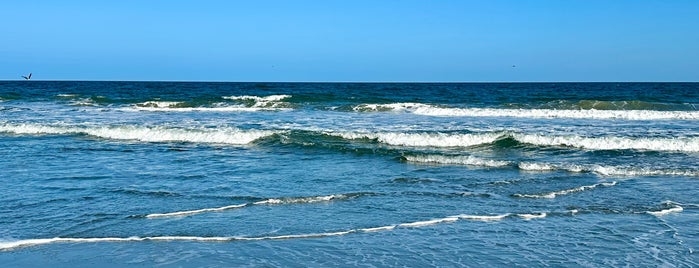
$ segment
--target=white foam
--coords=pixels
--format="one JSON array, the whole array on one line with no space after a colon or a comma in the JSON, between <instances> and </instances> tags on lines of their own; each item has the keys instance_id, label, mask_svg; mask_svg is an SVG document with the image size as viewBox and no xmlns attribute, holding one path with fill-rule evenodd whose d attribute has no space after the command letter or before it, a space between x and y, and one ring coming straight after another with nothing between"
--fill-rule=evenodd
<instances>
[{"instance_id":1,"label":"white foam","mask_svg":"<svg viewBox=\"0 0 699 268\"><path fill-rule=\"evenodd\" d=\"M501 167L506 166L511 164L507 161L503 161L488 159L484 159L472 156L456 156L434 155L418 155L416 156L404 156L406 160L410 162L425 163L447 164L466 165L478 166L491 167Z\"/></svg>"},{"instance_id":2,"label":"white foam","mask_svg":"<svg viewBox=\"0 0 699 268\"><path fill-rule=\"evenodd\" d=\"M659 217L662 216L672 213L679 213L683 211L684 209L680 206L676 206L671 208L658 211L647 211L646 213Z\"/></svg>"},{"instance_id":3,"label":"white foam","mask_svg":"<svg viewBox=\"0 0 699 268\"><path fill-rule=\"evenodd\" d=\"M259 96L252 96L245 95L241 96L233 96L223 97L221 98L232 100L246 100L254 102L250 108L256 108L277 109L288 109L288 104L281 101L283 100L292 97L291 95L273 95L261 97Z\"/></svg>"},{"instance_id":4,"label":"white foam","mask_svg":"<svg viewBox=\"0 0 699 268\"><path fill-rule=\"evenodd\" d=\"M288 204L307 203L326 202L335 199L339 199L348 198L348 196L340 194L338 195L317 196L311 197L289 198L280 199L276 198L268 199L251 203L240 204L211 208L206 208L194 210L181 211L166 213L155 213L146 215L146 218L178 217L188 216L197 214L213 212L219 212L232 209L242 208L251 205L273 205Z\"/></svg>"},{"instance_id":5,"label":"white foam","mask_svg":"<svg viewBox=\"0 0 699 268\"><path fill-rule=\"evenodd\" d=\"M468 215L464 214L456 216L453 216L464 220L485 221L498 221L510 216L512 214L506 213L508 214L494 215L484 215L486 216L480 215Z\"/></svg>"},{"instance_id":6,"label":"white foam","mask_svg":"<svg viewBox=\"0 0 699 268\"><path fill-rule=\"evenodd\" d=\"M511 109L489 108L465 108L443 107L428 104L416 103L393 103L389 104L363 104L355 106L352 110L359 111L401 111L413 113L421 115L447 117L504 117L527 118L561 118L584 119L611 119L634 120L655 120L662 119L685 120L695 120L699 119L699 112L693 111L667 111L645 110L619 110L573 109Z\"/></svg>"},{"instance_id":7,"label":"white foam","mask_svg":"<svg viewBox=\"0 0 699 268\"><path fill-rule=\"evenodd\" d=\"M214 208L209 208L193 210L175 212L167 213L159 213L149 214L145 216L148 218L172 217L179 217L186 216L203 213L214 212L218 212L226 210L241 208L247 206L247 204L239 204L237 205L232 205Z\"/></svg>"},{"instance_id":8,"label":"white foam","mask_svg":"<svg viewBox=\"0 0 699 268\"><path fill-rule=\"evenodd\" d=\"M664 111L642 110L565 110L543 109L508 109L486 108L444 108L432 106L423 106L421 107L416 107L412 112L416 114L432 116L455 117L504 117L527 118L561 118L584 119L611 119L634 120L660 120L664 119L679 120L699 120L699 112L693 111Z\"/></svg>"},{"instance_id":9,"label":"white foam","mask_svg":"<svg viewBox=\"0 0 699 268\"><path fill-rule=\"evenodd\" d=\"M259 102L282 101L280 100L286 99L292 97L291 95L272 95L261 97L259 96L244 95L240 96L227 96L221 97L225 99L236 100L251 100Z\"/></svg>"},{"instance_id":10,"label":"white foam","mask_svg":"<svg viewBox=\"0 0 699 268\"><path fill-rule=\"evenodd\" d=\"M519 169L529 171L550 171L558 169L557 167L551 164L545 163L524 162L522 162L517 165Z\"/></svg>"},{"instance_id":11,"label":"white foam","mask_svg":"<svg viewBox=\"0 0 699 268\"><path fill-rule=\"evenodd\" d=\"M413 110L419 108L433 107L430 105L418 103L393 103L391 104L361 104L354 107L353 106L353 110L358 112L373 111L398 111Z\"/></svg>"},{"instance_id":12,"label":"white foam","mask_svg":"<svg viewBox=\"0 0 699 268\"><path fill-rule=\"evenodd\" d=\"M500 133L461 134L429 133L395 133L391 132L375 133L353 133L349 132L339 133L331 133L326 134L331 135L339 136L346 139L376 139L377 141L391 145L422 147L467 147L476 145L487 144L494 142L504 134Z\"/></svg>"},{"instance_id":13,"label":"white foam","mask_svg":"<svg viewBox=\"0 0 699 268\"><path fill-rule=\"evenodd\" d=\"M609 137L584 137L572 135L568 136L554 136L535 134L524 134L512 133L511 136L519 142L542 146L564 146L595 150L625 150L629 149L638 150L669 151L692 152L699 152L699 137L656 138Z\"/></svg>"},{"instance_id":14,"label":"white foam","mask_svg":"<svg viewBox=\"0 0 699 268\"><path fill-rule=\"evenodd\" d=\"M185 102L167 101L148 101L136 104L137 107L142 108L173 108L184 103Z\"/></svg>"},{"instance_id":15,"label":"white foam","mask_svg":"<svg viewBox=\"0 0 699 268\"><path fill-rule=\"evenodd\" d=\"M533 219L544 218L547 216L547 213L539 213L537 214L518 214L516 215L525 220L529 220Z\"/></svg>"},{"instance_id":16,"label":"white foam","mask_svg":"<svg viewBox=\"0 0 699 268\"><path fill-rule=\"evenodd\" d=\"M627 176L631 177L638 176L676 176L699 177L699 170L684 170L662 169L654 169L642 167L607 166L595 165L563 164L542 163L530 162L521 162L517 164L519 169L527 171L553 171L560 170L577 173L584 172L591 172L601 176Z\"/></svg>"},{"instance_id":17,"label":"white foam","mask_svg":"<svg viewBox=\"0 0 699 268\"><path fill-rule=\"evenodd\" d=\"M595 166L590 169L595 173L604 176L678 176L695 177L699 177L699 171L685 170L660 169L640 168L620 167L606 166Z\"/></svg>"},{"instance_id":18,"label":"white foam","mask_svg":"<svg viewBox=\"0 0 699 268\"><path fill-rule=\"evenodd\" d=\"M590 190L594 189L601 186L608 187L614 186L618 183L614 181L615 182L607 182L590 185L582 186L570 189L563 190L557 191L541 194L514 194L513 196L517 197L530 198L545 198L552 199L562 195L566 195L572 193Z\"/></svg>"},{"instance_id":19,"label":"white foam","mask_svg":"<svg viewBox=\"0 0 699 268\"><path fill-rule=\"evenodd\" d=\"M453 222L459 220L459 217L453 216L455 217L449 217L424 221L420 221L408 223L403 223L396 226L400 227L420 227L432 225L449 222Z\"/></svg>"},{"instance_id":20,"label":"white foam","mask_svg":"<svg viewBox=\"0 0 699 268\"><path fill-rule=\"evenodd\" d=\"M247 107L230 106L226 107L182 107L176 108L166 107L162 108L156 107L134 107L131 109L142 111L167 112L245 112L268 111L281 111L292 110L289 108L273 108L251 107Z\"/></svg>"},{"instance_id":21,"label":"white foam","mask_svg":"<svg viewBox=\"0 0 699 268\"><path fill-rule=\"evenodd\" d=\"M359 229L359 231L364 232L372 232L387 231L392 230L398 226L399 225L387 225L389 226L384 226L371 228L367 228Z\"/></svg>"},{"instance_id":22,"label":"white foam","mask_svg":"<svg viewBox=\"0 0 699 268\"><path fill-rule=\"evenodd\" d=\"M93 127L71 126L56 126L33 124L4 124L0 126L0 132L5 132L17 134L83 134L107 139L124 140L133 140L147 142L183 142L206 143L234 144L237 145L248 144L258 139L275 134L277 132L264 130L242 130L234 128L227 128L207 129L203 128L193 129L171 128L167 127L119 126L101 126Z\"/></svg>"},{"instance_id":23,"label":"white foam","mask_svg":"<svg viewBox=\"0 0 699 268\"><path fill-rule=\"evenodd\" d=\"M444 223L449 223L461 220L486 221L498 221L510 216L512 214L507 214L487 216L473 215L460 215L424 221L420 221L391 225L369 228L362 228L331 232L300 234L293 234L273 236L248 237L242 236L203 237L195 236L180 236L122 237L84 238L67 238L61 237L38 239L29 239L13 241L0 241L0 251L12 250L17 248L49 244L58 243L89 243L112 242L132 242L155 241L182 241L205 242L221 242L244 241L276 240L295 239L318 238L336 236L341 236L358 232L367 233L393 230L398 227L411 228L416 228L434 225ZM546 212L537 214L516 214L520 217L525 219L542 218L546 216Z\"/></svg>"}]
</instances>

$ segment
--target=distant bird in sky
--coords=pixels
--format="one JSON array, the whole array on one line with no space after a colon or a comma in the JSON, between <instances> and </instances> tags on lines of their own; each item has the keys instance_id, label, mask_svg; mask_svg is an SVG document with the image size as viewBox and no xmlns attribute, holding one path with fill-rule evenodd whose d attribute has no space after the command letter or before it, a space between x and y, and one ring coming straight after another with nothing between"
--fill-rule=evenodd
<instances>
[{"instance_id":1,"label":"distant bird in sky","mask_svg":"<svg viewBox=\"0 0 699 268\"><path fill-rule=\"evenodd\" d=\"M516 66L517 65L512 65L512 68L515 68Z\"/></svg>"},{"instance_id":2,"label":"distant bird in sky","mask_svg":"<svg viewBox=\"0 0 699 268\"><path fill-rule=\"evenodd\" d=\"M32 73L31 73L27 76L21 76L26 80L30 80L32 76Z\"/></svg>"}]
</instances>

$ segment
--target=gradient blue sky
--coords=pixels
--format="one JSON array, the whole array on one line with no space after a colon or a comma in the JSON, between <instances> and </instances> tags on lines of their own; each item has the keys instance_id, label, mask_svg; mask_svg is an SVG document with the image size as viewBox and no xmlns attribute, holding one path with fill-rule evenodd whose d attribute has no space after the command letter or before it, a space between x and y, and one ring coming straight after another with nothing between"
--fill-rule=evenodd
<instances>
[{"instance_id":1,"label":"gradient blue sky","mask_svg":"<svg viewBox=\"0 0 699 268\"><path fill-rule=\"evenodd\" d=\"M653 1L649 0L521 1L517 0L449 1L331 1L278 0L239 1L18 1L0 1L0 80L12 80L32 71L36 80L165 80L188 81L443 81L447 82L518 81L699 81L699 0Z\"/></svg>"}]
</instances>

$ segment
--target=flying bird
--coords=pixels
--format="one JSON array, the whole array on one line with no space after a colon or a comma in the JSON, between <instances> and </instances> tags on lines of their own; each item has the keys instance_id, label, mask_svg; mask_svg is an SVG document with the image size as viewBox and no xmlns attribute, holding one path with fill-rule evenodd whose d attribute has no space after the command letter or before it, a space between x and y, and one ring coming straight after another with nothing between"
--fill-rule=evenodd
<instances>
[{"instance_id":1,"label":"flying bird","mask_svg":"<svg viewBox=\"0 0 699 268\"><path fill-rule=\"evenodd\" d=\"M32 76L32 73L31 73L27 76L21 76L26 80L30 80Z\"/></svg>"}]
</instances>

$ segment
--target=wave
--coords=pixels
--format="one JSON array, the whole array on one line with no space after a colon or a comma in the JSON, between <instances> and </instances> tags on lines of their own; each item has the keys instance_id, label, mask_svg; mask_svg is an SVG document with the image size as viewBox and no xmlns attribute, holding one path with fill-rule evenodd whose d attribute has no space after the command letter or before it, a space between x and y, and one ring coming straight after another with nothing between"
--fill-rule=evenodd
<instances>
[{"instance_id":1,"label":"wave","mask_svg":"<svg viewBox=\"0 0 699 268\"><path fill-rule=\"evenodd\" d=\"M699 152L699 137L656 138L607 137L584 137L572 135L568 136L551 136L536 134L521 134L513 133L509 135L519 142L524 143L541 146L559 146L574 147L593 150L630 150L672 151L689 152Z\"/></svg>"},{"instance_id":2,"label":"wave","mask_svg":"<svg viewBox=\"0 0 699 268\"><path fill-rule=\"evenodd\" d=\"M511 139L517 142L539 146L549 146L572 147L591 150L638 150L692 152L699 152L699 137L648 138L618 137L586 137L573 135L565 136L503 132L493 132L458 134L438 133L411 133L389 132L366 133L348 132L341 132L337 133L329 132L325 134L341 137L345 139L368 139L391 145L419 147L466 147L489 144L500 140Z\"/></svg>"},{"instance_id":3,"label":"wave","mask_svg":"<svg viewBox=\"0 0 699 268\"><path fill-rule=\"evenodd\" d=\"M186 112L200 111L203 112L244 112L267 111L278 111L291 110L291 105L283 100L292 97L289 95L272 95L264 97L252 96L225 96L220 98L234 103L218 102L206 102L204 107L200 104L178 101L148 101L136 104L125 110L151 111Z\"/></svg>"},{"instance_id":4,"label":"wave","mask_svg":"<svg viewBox=\"0 0 699 268\"><path fill-rule=\"evenodd\" d=\"M674 176L699 177L699 170L658 169L642 167L609 166L595 165L542 163L543 162L515 162L499 160L485 159L472 156L425 155L406 155L402 157L408 162L423 163L429 163L449 165L463 165L493 167L514 167L524 171L563 171L575 173L593 173L603 176L627 176L631 177L638 176Z\"/></svg>"},{"instance_id":5,"label":"wave","mask_svg":"<svg viewBox=\"0 0 699 268\"><path fill-rule=\"evenodd\" d=\"M136 236L128 237L111 237L89 238L69 238L61 237L17 240L0 242L0 251L6 251L24 247L58 243L93 243L116 242L136 242L159 241L181 241L204 242L222 242L245 241L278 240L317 238L340 236L357 233L370 233L384 231L389 231L399 228L417 228L445 223L451 223L459 220L480 221L498 221L506 218L515 216L527 220L535 218L542 218L546 217L546 213L532 214L513 214L512 213L497 215L465 215L465 214L423 221L418 221L375 227L351 229L347 230L332 232L297 234L282 235L274 236L260 236L256 237L236 236L205 237L195 236L160 236L140 237Z\"/></svg>"},{"instance_id":6,"label":"wave","mask_svg":"<svg viewBox=\"0 0 699 268\"><path fill-rule=\"evenodd\" d=\"M492 143L501 138L504 134L495 132L491 133L465 134L426 133L393 133L389 132L379 133L352 133L346 132L344 133L326 133L329 135L333 135L341 137L345 139L368 139L375 140L379 142L391 145L421 147L467 147Z\"/></svg>"},{"instance_id":7,"label":"wave","mask_svg":"<svg viewBox=\"0 0 699 268\"><path fill-rule=\"evenodd\" d=\"M679 206L675 206L675 207L670 208L657 211L647 211L646 213L650 214L654 216L658 217L673 213L679 213L683 211L684 210L683 207Z\"/></svg>"},{"instance_id":8,"label":"wave","mask_svg":"<svg viewBox=\"0 0 699 268\"><path fill-rule=\"evenodd\" d=\"M568 109L577 110L581 109L586 110L658 110L664 111L677 110L696 110L695 105L689 104L666 103L652 102L637 100L608 101L600 100L583 100L577 101L560 100L548 102L536 108L555 109Z\"/></svg>"},{"instance_id":9,"label":"wave","mask_svg":"<svg viewBox=\"0 0 699 268\"><path fill-rule=\"evenodd\" d=\"M18 134L46 134L63 135L67 134L80 135L85 135L107 139L124 140L131 140L147 142L178 142L211 143L240 145L247 144L264 137L270 136L277 133L273 131L259 130L244 130L233 128L223 128L211 129L201 128L193 129L162 127L162 126L151 127L137 126L101 126L95 127L73 126L60 126L29 124L0 124L0 132Z\"/></svg>"},{"instance_id":10,"label":"wave","mask_svg":"<svg viewBox=\"0 0 699 268\"><path fill-rule=\"evenodd\" d=\"M226 206L213 208L208 208L193 210L164 213L159 213L149 214L144 217L148 218L179 217L211 212L219 212L227 210L242 208L247 206L256 205L271 205L292 204L307 203L328 202L334 200L340 200L354 198L363 195L367 195L369 194L357 193L352 194L342 194L322 196L303 197L285 198L272 198L250 203L246 203Z\"/></svg>"},{"instance_id":11,"label":"wave","mask_svg":"<svg viewBox=\"0 0 699 268\"><path fill-rule=\"evenodd\" d=\"M291 139L307 140L309 135L338 137L349 140L369 140L389 145L415 147L467 147L487 145L510 146L510 143L498 143L507 140L521 144L549 147L569 147L590 150L632 150L686 152L699 152L699 137L673 137L669 138L653 137L587 137L572 135L563 136L504 132L460 133L442 133L438 132L422 133L378 132L312 132L298 131L299 135L291 137ZM109 139L134 140L149 142L188 142L234 144L248 144L258 139L276 134L288 133L290 130L243 130L229 127L215 128L180 128L159 126L151 127L133 125L115 126L78 126L0 123L0 133L29 134L80 134ZM480 164L476 158L453 159L442 157L433 157L429 159L414 158L416 162L447 162L447 164L469 163L488 166L504 166L505 162L491 161L484 161ZM612 170L597 169L598 173L616 173Z\"/></svg>"},{"instance_id":12,"label":"wave","mask_svg":"<svg viewBox=\"0 0 699 268\"><path fill-rule=\"evenodd\" d=\"M444 164L470 165L473 166L496 167L502 167L507 166L512 164L507 161L494 160L490 159L484 159L472 156L455 156L433 155L415 155L413 156L403 156L404 159L409 162L425 163Z\"/></svg>"},{"instance_id":13,"label":"wave","mask_svg":"<svg viewBox=\"0 0 699 268\"><path fill-rule=\"evenodd\" d=\"M667 111L645 110L612 110L582 109L519 109L497 108L465 108L443 107L434 105L417 103L394 103L390 104L361 104L354 107L353 110L363 112L401 111L421 115L447 117L504 117L527 118L553 118L586 119L612 119L635 120L699 120L699 111Z\"/></svg>"},{"instance_id":14,"label":"wave","mask_svg":"<svg viewBox=\"0 0 699 268\"><path fill-rule=\"evenodd\" d=\"M594 189L601 186L608 187L615 186L618 182L608 182L600 183L592 185L582 186L570 189L563 190L557 191L541 194L514 194L513 197L534 198L547 198L552 199L562 195L566 195L572 193L590 190Z\"/></svg>"}]
</instances>

